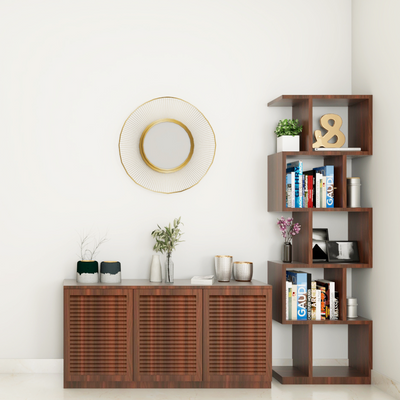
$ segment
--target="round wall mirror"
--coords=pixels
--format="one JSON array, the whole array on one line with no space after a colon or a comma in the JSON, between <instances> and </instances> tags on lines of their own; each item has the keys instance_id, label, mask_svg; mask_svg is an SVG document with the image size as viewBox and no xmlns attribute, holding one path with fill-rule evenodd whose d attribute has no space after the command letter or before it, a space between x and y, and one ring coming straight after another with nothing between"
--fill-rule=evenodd
<instances>
[{"instance_id":1,"label":"round wall mirror","mask_svg":"<svg viewBox=\"0 0 400 400\"><path fill-rule=\"evenodd\" d=\"M189 189L198 184L207 173L214 160L216 149L216 141L214 132L210 124L203 114L195 107L186 101L173 97L161 97L149 101L141 105L130 114L122 127L119 144L120 159L125 170L135 183L149 190L161 193L178 193Z\"/></svg>"},{"instance_id":2,"label":"round wall mirror","mask_svg":"<svg viewBox=\"0 0 400 400\"><path fill-rule=\"evenodd\" d=\"M189 129L182 122L172 119L160 119L149 124L142 133L140 141L140 152L143 159L148 166L154 170L161 173L170 173L178 171L188 164L193 154L194 148L194 144L193 137Z\"/></svg>"}]
</instances>

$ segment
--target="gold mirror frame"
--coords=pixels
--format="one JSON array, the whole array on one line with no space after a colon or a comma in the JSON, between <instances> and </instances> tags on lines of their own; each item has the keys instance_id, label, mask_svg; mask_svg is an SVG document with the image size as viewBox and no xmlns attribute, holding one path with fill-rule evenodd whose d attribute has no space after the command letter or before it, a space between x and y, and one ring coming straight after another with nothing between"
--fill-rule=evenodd
<instances>
[{"instance_id":1,"label":"gold mirror frame","mask_svg":"<svg viewBox=\"0 0 400 400\"><path fill-rule=\"evenodd\" d=\"M122 128L119 140L119 155L124 170L133 181L140 186L151 191L168 194L183 192L197 185L206 175L214 161L216 150L216 140L214 132L209 122L201 112L191 104L181 99L174 97L159 97L142 104L129 115ZM182 164L168 172L153 165L150 161L146 162L143 146L145 131L150 129L152 124L161 120L169 121L174 120L180 123L186 132L190 132L189 136L191 144L190 157Z\"/></svg>"},{"instance_id":2,"label":"gold mirror frame","mask_svg":"<svg viewBox=\"0 0 400 400\"><path fill-rule=\"evenodd\" d=\"M141 136L139 145L140 153L143 159L148 166L154 170L160 173L172 173L178 171L186 166L189 162L192 157L194 150L194 142L193 137L189 129L184 124L177 120L169 118L164 118L155 121L151 123L146 127ZM189 154L185 161L181 164L175 168L167 169L159 168L149 161L145 153L144 148L144 141L147 134L150 129L154 126L164 122L168 122L176 124L182 127L186 132L189 138L190 142L190 149Z\"/></svg>"}]
</instances>

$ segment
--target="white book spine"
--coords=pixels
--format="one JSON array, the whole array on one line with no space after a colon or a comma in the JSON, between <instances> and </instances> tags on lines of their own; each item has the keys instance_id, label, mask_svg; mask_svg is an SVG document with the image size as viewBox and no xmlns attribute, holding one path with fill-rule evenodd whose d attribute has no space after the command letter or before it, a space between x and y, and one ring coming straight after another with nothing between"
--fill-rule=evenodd
<instances>
[{"instance_id":1,"label":"white book spine","mask_svg":"<svg viewBox=\"0 0 400 400\"><path fill-rule=\"evenodd\" d=\"M320 183L321 175L320 173L316 173L315 182L316 206L316 208L321 208L320 197Z\"/></svg>"},{"instance_id":2,"label":"white book spine","mask_svg":"<svg viewBox=\"0 0 400 400\"><path fill-rule=\"evenodd\" d=\"M326 176L323 176L322 179L322 208L326 208Z\"/></svg>"},{"instance_id":3,"label":"white book spine","mask_svg":"<svg viewBox=\"0 0 400 400\"><path fill-rule=\"evenodd\" d=\"M292 286L292 282L286 281L286 320L289 320L289 288L293 287Z\"/></svg>"},{"instance_id":4,"label":"white book spine","mask_svg":"<svg viewBox=\"0 0 400 400\"><path fill-rule=\"evenodd\" d=\"M322 290L318 289L316 291L316 320L319 321L321 320L321 291Z\"/></svg>"},{"instance_id":5,"label":"white book spine","mask_svg":"<svg viewBox=\"0 0 400 400\"><path fill-rule=\"evenodd\" d=\"M297 285L292 284L292 320L297 320Z\"/></svg>"},{"instance_id":6,"label":"white book spine","mask_svg":"<svg viewBox=\"0 0 400 400\"><path fill-rule=\"evenodd\" d=\"M303 208L303 176L301 173L299 176L299 194L300 208Z\"/></svg>"},{"instance_id":7,"label":"white book spine","mask_svg":"<svg viewBox=\"0 0 400 400\"><path fill-rule=\"evenodd\" d=\"M335 297L335 282L330 282L330 289L329 287L330 293L330 319L335 319L334 313Z\"/></svg>"},{"instance_id":8,"label":"white book spine","mask_svg":"<svg viewBox=\"0 0 400 400\"><path fill-rule=\"evenodd\" d=\"M295 172L291 172L291 180L292 194L291 199L292 203L291 208L295 208Z\"/></svg>"}]
</instances>

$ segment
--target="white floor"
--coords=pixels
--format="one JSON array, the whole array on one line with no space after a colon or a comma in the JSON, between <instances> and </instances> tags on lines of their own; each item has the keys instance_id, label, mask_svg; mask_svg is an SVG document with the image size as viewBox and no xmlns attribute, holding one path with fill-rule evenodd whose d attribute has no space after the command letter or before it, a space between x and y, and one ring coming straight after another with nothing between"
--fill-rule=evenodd
<instances>
[{"instance_id":1,"label":"white floor","mask_svg":"<svg viewBox=\"0 0 400 400\"><path fill-rule=\"evenodd\" d=\"M63 399L102 400L115 400L136 399L151 400L172 399L176 400L205 399L209 400L214 399L222 400L226 399L235 400L270 399L277 400L392 400L394 399L373 386L368 385L296 386L284 386L273 380L271 389L146 389L63 389L62 374L0 374L0 400L59 400Z\"/></svg>"}]
</instances>

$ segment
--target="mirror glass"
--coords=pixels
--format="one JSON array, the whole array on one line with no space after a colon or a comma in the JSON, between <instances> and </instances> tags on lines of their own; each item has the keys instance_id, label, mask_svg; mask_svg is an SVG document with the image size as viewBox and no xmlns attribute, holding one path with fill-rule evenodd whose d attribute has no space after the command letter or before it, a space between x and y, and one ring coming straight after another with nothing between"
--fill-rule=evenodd
<instances>
[{"instance_id":1,"label":"mirror glass","mask_svg":"<svg viewBox=\"0 0 400 400\"><path fill-rule=\"evenodd\" d=\"M191 148L191 142L188 134L184 128L178 124L173 122L160 122L151 127L147 132L143 141L143 150L146 158L152 165L161 170L165 170L174 169L182 165L186 161L190 154Z\"/></svg>"}]
</instances>

